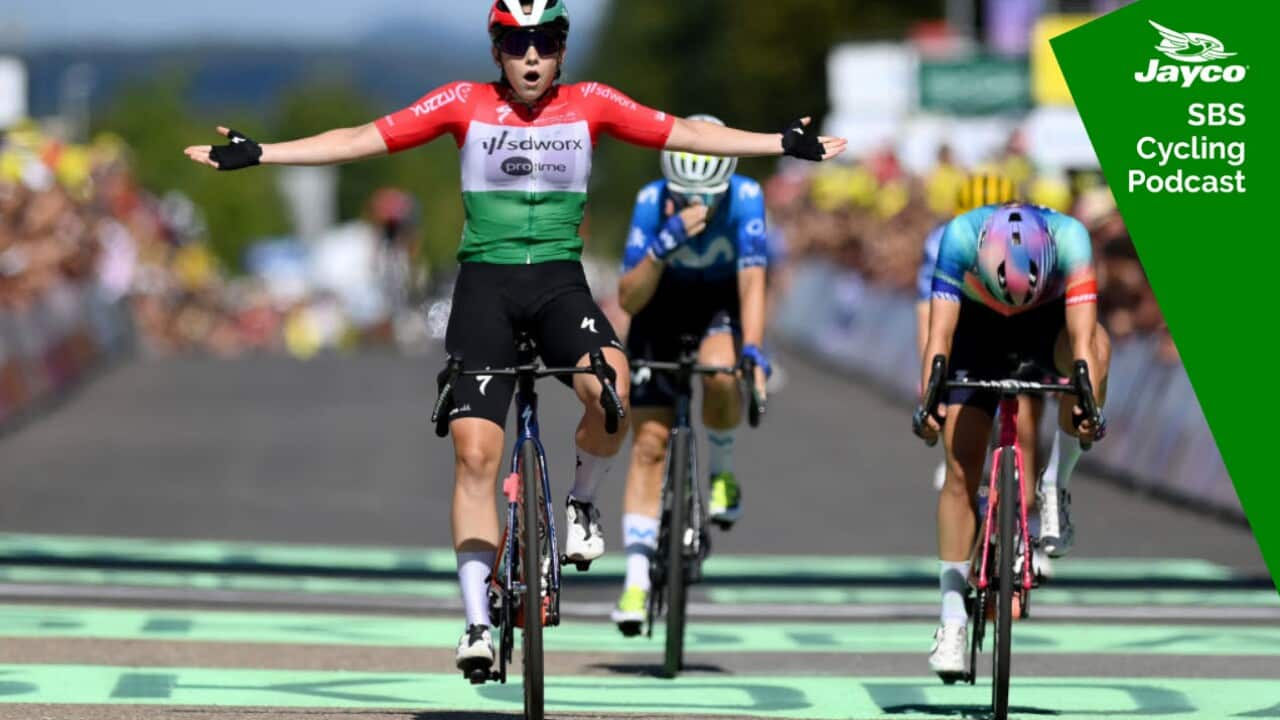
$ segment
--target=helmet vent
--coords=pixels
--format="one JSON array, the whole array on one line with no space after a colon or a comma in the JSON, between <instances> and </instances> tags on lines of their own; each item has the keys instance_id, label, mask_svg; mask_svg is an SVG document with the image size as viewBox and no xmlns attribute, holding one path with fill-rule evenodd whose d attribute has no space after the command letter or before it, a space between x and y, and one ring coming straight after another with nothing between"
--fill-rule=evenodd
<instances>
[{"instance_id":1,"label":"helmet vent","mask_svg":"<svg viewBox=\"0 0 1280 720\"><path fill-rule=\"evenodd\" d=\"M1038 264L1034 261L1030 261L1030 275L1029 277L1030 287L1034 290L1037 286L1040 273Z\"/></svg>"}]
</instances>

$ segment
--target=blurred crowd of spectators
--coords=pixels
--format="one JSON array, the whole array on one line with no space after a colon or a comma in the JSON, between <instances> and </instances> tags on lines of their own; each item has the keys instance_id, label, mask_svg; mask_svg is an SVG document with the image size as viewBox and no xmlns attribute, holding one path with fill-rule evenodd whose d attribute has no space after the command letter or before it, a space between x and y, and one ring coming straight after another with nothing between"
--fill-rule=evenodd
<instances>
[{"instance_id":1,"label":"blurred crowd of spectators","mask_svg":"<svg viewBox=\"0 0 1280 720\"><path fill-rule=\"evenodd\" d=\"M369 285L385 277L402 289L407 287L412 261L411 199L392 190L371 199L369 217L347 228L339 241L318 246L338 248L323 258L298 241L280 240L296 261L289 279L265 274L229 275L207 244L205 224L198 208L181 193L154 194L141 187L130 172L128 148L117 138L106 134L85 145L66 144L30 124L0 133L0 415L78 376L110 354L130 348L154 357L197 352L230 358L247 352L287 352L304 359L324 350L393 341L395 333L388 307L406 298L377 296L363 301L364 313L355 313L342 283L350 279L353 264L369 266L354 282ZM313 266L327 263L333 283L316 282ZM363 252L352 262L353 242Z\"/></svg>"},{"instance_id":2,"label":"blurred crowd of spectators","mask_svg":"<svg viewBox=\"0 0 1280 720\"><path fill-rule=\"evenodd\" d=\"M923 255L923 241L931 229L954 214L959 187L970 170L957 166L948 147L940 149L935 166L924 175L906 172L890 148L880 151L855 164L785 165L765 186L772 222L785 240L787 255L792 259L819 257L854 271L873 284L914 292L916 274ZM1166 326L1115 201L1100 174L1053 175L1037 173L1023 149L1020 135L1012 136L1002 153L971 171L1001 173L1015 183L1026 200L1074 215L1087 226L1092 236L1099 283L1100 319L1117 340L1137 334L1166 333Z\"/></svg>"}]
</instances>

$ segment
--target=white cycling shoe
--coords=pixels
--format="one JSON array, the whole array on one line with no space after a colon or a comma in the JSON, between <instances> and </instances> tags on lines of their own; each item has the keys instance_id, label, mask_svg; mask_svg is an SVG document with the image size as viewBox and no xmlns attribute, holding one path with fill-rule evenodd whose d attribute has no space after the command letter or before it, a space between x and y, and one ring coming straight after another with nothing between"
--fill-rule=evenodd
<instances>
[{"instance_id":1,"label":"white cycling shoe","mask_svg":"<svg viewBox=\"0 0 1280 720\"><path fill-rule=\"evenodd\" d=\"M1068 554L1074 543L1074 529L1071 523L1070 512L1070 492L1060 489L1049 493L1037 492L1041 524L1040 545L1050 557L1059 558Z\"/></svg>"},{"instance_id":2,"label":"white cycling shoe","mask_svg":"<svg viewBox=\"0 0 1280 720\"><path fill-rule=\"evenodd\" d=\"M605 550L605 544L600 523L600 514L592 503L583 502L569 496L566 502L566 531L564 555L566 562L575 564L579 570L587 570L591 562L603 555Z\"/></svg>"},{"instance_id":3,"label":"white cycling shoe","mask_svg":"<svg viewBox=\"0 0 1280 720\"><path fill-rule=\"evenodd\" d=\"M470 625L460 638L457 648L455 659L456 667L468 676L476 672L487 673L495 661L495 651L489 627L484 625Z\"/></svg>"},{"instance_id":4,"label":"white cycling shoe","mask_svg":"<svg viewBox=\"0 0 1280 720\"><path fill-rule=\"evenodd\" d=\"M959 622L943 622L935 633L934 644L929 657L929 665L932 671L945 681L949 683L966 677L968 669L968 630L967 623Z\"/></svg>"}]
</instances>

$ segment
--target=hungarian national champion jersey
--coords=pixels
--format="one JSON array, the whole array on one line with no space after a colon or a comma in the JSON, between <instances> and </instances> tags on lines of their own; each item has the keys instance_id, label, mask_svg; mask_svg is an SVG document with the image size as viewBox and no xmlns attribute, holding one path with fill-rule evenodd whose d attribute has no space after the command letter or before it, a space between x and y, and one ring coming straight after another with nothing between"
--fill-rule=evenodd
<instances>
[{"instance_id":1,"label":"hungarian national champion jersey","mask_svg":"<svg viewBox=\"0 0 1280 720\"><path fill-rule=\"evenodd\" d=\"M639 146L663 149L674 125L674 116L642 106L609 86L592 82L553 86L532 109L515 99L509 89L498 83L455 82L429 93L412 106L375 121L390 153L422 145L444 134L451 134L460 148L465 223L458 255L459 262L521 264L580 259L583 244L578 232L584 213L594 147L602 133Z\"/></svg>"}]
</instances>

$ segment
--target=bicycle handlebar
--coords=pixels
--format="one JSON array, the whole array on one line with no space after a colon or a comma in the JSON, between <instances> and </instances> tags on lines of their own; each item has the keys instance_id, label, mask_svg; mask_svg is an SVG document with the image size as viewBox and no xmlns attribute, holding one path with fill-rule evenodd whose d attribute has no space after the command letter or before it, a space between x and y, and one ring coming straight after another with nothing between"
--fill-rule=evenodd
<instances>
[{"instance_id":1,"label":"bicycle handlebar","mask_svg":"<svg viewBox=\"0 0 1280 720\"><path fill-rule=\"evenodd\" d=\"M1003 394L1023 395L1030 394L1068 393L1077 395L1083 413L1078 417L1073 417L1073 422L1077 428L1087 420L1100 431L1105 422L1097 403L1087 364L1083 359L1074 361L1072 376L1053 383L1026 381L1015 379L993 380L946 380L946 357L940 354L933 357L929 379L922 403L913 414L912 423L913 433L924 439L924 428L929 414L941 423L942 419L937 413L943 390L952 389L972 389L993 391ZM1082 450L1089 450L1093 442L1081 440ZM936 444L936 436L932 442L925 441L931 447ZM1101 433L1095 439L1103 438Z\"/></svg>"},{"instance_id":2,"label":"bicycle handlebar","mask_svg":"<svg viewBox=\"0 0 1280 720\"><path fill-rule=\"evenodd\" d=\"M626 413L616 389L616 373L604 358L602 351L597 349L589 354L590 365L581 367L546 367L536 364L521 365L507 368L475 370L464 370L461 358L451 356L445 368L438 376L438 394L431 416L431 422L435 424L436 435L442 438L448 435L449 412L452 404L452 396L458 380L462 377L491 376L516 377L527 375L535 379L581 375L593 375L601 382L602 388L600 403L605 413L605 429L610 434L615 434Z\"/></svg>"},{"instance_id":3,"label":"bicycle handlebar","mask_svg":"<svg viewBox=\"0 0 1280 720\"><path fill-rule=\"evenodd\" d=\"M634 369L648 369L673 374L687 370L693 375L701 375L710 376L722 374L727 375L738 375L738 368L726 366L716 366L691 363L639 360L633 360L630 365ZM754 381L747 378L754 378L755 364L749 357L743 360L742 376L740 382L748 392L748 423L753 428L758 427L765 411L765 402L754 386Z\"/></svg>"}]
</instances>

